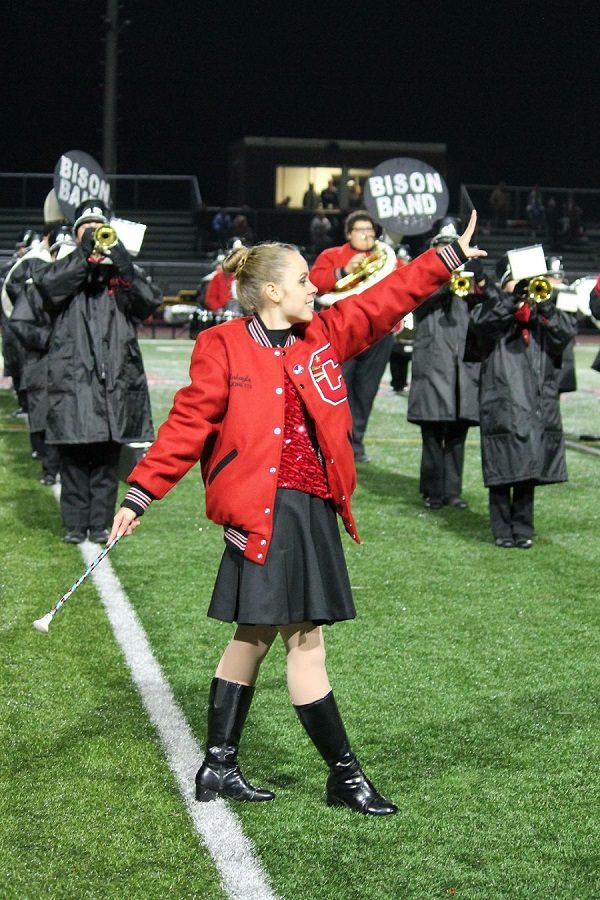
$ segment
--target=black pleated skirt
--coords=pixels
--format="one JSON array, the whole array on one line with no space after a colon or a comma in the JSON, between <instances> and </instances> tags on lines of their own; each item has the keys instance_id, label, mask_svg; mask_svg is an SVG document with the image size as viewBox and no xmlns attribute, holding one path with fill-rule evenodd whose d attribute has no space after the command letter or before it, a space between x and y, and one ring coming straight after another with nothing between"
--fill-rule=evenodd
<instances>
[{"instance_id":1,"label":"black pleated skirt","mask_svg":"<svg viewBox=\"0 0 600 900\"><path fill-rule=\"evenodd\" d=\"M223 621L245 624L285 625L310 621L321 625L354 618L356 614L335 511L331 503L299 491L279 488L276 495L273 536L266 563L260 566L229 547L225 547L207 616Z\"/></svg>"}]
</instances>

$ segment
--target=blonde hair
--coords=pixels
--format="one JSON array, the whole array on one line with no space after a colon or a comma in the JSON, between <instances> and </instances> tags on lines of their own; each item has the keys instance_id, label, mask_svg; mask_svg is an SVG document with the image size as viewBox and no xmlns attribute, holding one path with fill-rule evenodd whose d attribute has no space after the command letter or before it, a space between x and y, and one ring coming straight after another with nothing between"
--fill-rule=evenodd
<instances>
[{"instance_id":1,"label":"blonde hair","mask_svg":"<svg viewBox=\"0 0 600 900\"><path fill-rule=\"evenodd\" d=\"M246 311L253 313L258 312L264 303L263 294L264 285L269 282L280 283L282 279L285 268L289 261L288 252L298 252L295 247L289 244L274 242L256 244L252 248L242 247L234 249L222 263L223 270L227 273L234 273L236 283L238 299Z\"/></svg>"}]
</instances>

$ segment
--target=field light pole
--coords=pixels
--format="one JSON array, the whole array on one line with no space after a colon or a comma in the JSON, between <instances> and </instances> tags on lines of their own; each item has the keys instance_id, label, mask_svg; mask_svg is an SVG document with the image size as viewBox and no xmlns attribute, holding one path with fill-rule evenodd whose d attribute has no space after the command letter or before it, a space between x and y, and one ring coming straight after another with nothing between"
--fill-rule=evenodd
<instances>
[{"instance_id":1,"label":"field light pole","mask_svg":"<svg viewBox=\"0 0 600 900\"><path fill-rule=\"evenodd\" d=\"M118 69L119 0L107 0L107 7L105 20L106 34L103 118L103 167L106 174L116 174L117 161L116 134L117 80Z\"/></svg>"}]
</instances>

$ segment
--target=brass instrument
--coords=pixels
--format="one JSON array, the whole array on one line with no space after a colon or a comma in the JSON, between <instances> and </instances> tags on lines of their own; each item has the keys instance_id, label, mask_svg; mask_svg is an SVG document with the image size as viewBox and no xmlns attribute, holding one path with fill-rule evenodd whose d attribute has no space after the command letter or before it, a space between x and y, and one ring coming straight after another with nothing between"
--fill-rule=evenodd
<instances>
[{"instance_id":1,"label":"brass instrument","mask_svg":"<svg viewBox=\"0 0 600 900\"><path fill-rule=\"evenodd\" d=\"M530 306L534 306L551 298L554 290L554 287L546 277L542 276L537 276L530 279L527 286L527 301Z\"/></svg>"},{"instance_id":2,"label":"brass instrument","mask_svg":"<svg viewBox=\"0 0 600 900\"><path fill-rule=\"evenodd\" d=\"M464 298L473 293L474 289L474 277L472 273L466 272L455 272L452 277L450 283L450 289L452 294L460 298Z\"/></svg>"},{"instance_id":3,"label":"brass instrument","mask_svg":"<svg viewBox=\"0 0 600 900\"><path fill-rule=\"evenodd\" d=\"M357 270L339 279L335 284L332 291L317 297L318 303L323 306L330 306L339 300L351 295L359 293L380 281L396 269L397 263L396 255L392 247L383 241L377 241L373 249L364 259Z\"/></svg>"},{"instance_id":4,"label":"brass instrument","mask_svg":"<svg viewBox=\"0 0 600 900\"><path fill-rule=\"evenodd\" d=\"M118 236L115 228L109 224L102 224L97 227L94 232L94 240L93 253L100 255L109 255L110 249L116 245L118 241Z\"/></svg>"}]
</instances>

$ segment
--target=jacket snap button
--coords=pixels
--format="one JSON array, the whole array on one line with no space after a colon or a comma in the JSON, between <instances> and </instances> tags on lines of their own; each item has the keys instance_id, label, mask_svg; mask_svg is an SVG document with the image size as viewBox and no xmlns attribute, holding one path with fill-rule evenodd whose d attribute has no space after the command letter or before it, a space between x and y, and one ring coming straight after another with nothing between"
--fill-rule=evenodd
<instances>
[{"instance_id":1,"label":"jacket snap button","mask_svg":"<svg viewBox=\"0 0 600 900\"><path fill-rule=\"evenodd\" d=\"M276 467L270 467L269 471L272 475L273 474L276 472Z\"/></svg>"},{"instance_id":2,"label":"jacket snap button","mask_svg":"<svg viewBox=\"0 0 600 900\"><path fill-rule=\"evenodd\" d=\"M262 553L258 553L260 554L257 554L257 559L261 559L263 558L263 554Z\"/></svg>"},{"instance_id":3,"label":"jacket snap button","mask_svg":"<svg viewBox=\"0 0 600 900\"><path fill-rule=\"evenodd\" d=\"M261 539L260 544L261 546L265 546L267 542L266 543L266 539Z\"/></svg>"},{"instance_id":4,"label":"jacket snap button","mask_svg":"<svg viewBox=\"0 0 600 900\"><path fill-rule=\"evenodd\" d=\"M267 507L264 511L266 515L270 514L271 510L271 509Z\"/></svg>"},{"instance_id":5,"label":"jacket snap button","mask_svg":"<svg viewBox=\"0 0 600 900\"><path fill-rule=\"evenodd\" d=\"M283 389L282 387L278 387L275 389L275 393L278 395L284 394L283 393Z\"/></svg>"},{"instance_id":6,"label":"jacket snap button","mask_svg":"<svg viewBox=\"0 0 600 900\"><path fill-rule=\"evenodd\" d=\"M274 434L277 435L281 434L281 429L280 427L276 427L275 429L274 427Z\"/></svg>"}]
</instances>

